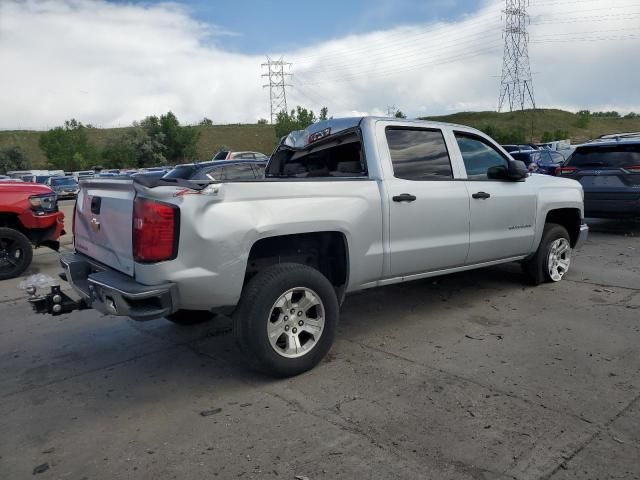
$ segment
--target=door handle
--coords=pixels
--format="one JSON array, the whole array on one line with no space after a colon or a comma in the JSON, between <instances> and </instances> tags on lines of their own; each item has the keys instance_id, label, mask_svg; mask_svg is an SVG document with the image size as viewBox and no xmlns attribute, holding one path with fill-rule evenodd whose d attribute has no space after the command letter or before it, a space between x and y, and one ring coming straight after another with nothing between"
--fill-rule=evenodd
<instances>
[{"instance_id":1,"label":"door handle","mask_svg":"<svg viewBox=\"0 0 640 480\"><path fill-rule=\"evenodd\" d=\"M416 196L406 193L401 194L396 196L393 196L392 198L394 202L412 202L416 200Z\"/></svg>"},{"instance_id":2,"label":"door handle","mask_svg":"<svg viewBox=\"0 0 640 480\"><path fill-rule=\"evenodd\" d=\"M481 192L483 191L472 194L472 198L477 199L485 199L490 198L490 194L485 192Z\"/></svg>"}]
</instances>

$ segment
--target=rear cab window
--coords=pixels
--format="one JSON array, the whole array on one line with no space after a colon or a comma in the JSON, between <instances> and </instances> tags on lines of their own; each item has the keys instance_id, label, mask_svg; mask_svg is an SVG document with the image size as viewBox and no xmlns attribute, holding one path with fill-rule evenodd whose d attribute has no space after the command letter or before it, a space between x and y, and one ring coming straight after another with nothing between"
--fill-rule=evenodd
<instances>
[{"instance_id":1,"label":"rear cab window","mask_svg":"<svg viewBox=\"0 0 640 480\"><path fill-rule=\"evenodd\" d=\"M322 140L303 149L297 149L282 147L273 154L266 171L266 177L295 178L313 178L334 177L338 178L361 177L368 177L366 165L359 134L353 129Z\"/></svg>"},{"instance_id":2,"label":"rear cab window","mask_svg":"<svg viewBox=\"0 0 640 480\"><path fill-rule=\"evenodd\" d=\"M407 127L387 127L385 131L395 177L407 180L424 181L453 180L453 175L451 163L442 132L436 129L426 129Z\"/></svg>"}]
</instances>

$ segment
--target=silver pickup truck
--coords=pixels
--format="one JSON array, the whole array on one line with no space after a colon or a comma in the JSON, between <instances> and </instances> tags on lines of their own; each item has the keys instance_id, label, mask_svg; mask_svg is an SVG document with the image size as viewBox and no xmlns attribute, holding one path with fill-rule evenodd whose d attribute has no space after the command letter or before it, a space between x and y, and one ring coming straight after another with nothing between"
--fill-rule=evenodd
<instances>
[{"instance_id":1,"label":"silver pickup truck","mask_svg":"<svg viewBox=\"0 0 640 480\"><path fill-rule=\"evenodd\" d=\"M226 182L167 179L83 179L74 214L74 252L61 255L64 278L81 299L72 299L57 287L44 296L32 292L31 303L37 311L58 314L81 308L94 308L106 314L127 316L140 321L163 317L180 324L196 323L218 313L233 315L235 336L250 364L276 376L296 375L313 367L328 353L335 336L341 304L349 292L508 262L521 262L526 277L534 284L560 281L569 269L572 251L584 242L589 228L583 223L583 191L577 181L528 173L522 162L514 161L497 143L476 129L451 124L366 117L322 121L283 139L268 163L265 178Z\"/></svg>"}]
</instances>

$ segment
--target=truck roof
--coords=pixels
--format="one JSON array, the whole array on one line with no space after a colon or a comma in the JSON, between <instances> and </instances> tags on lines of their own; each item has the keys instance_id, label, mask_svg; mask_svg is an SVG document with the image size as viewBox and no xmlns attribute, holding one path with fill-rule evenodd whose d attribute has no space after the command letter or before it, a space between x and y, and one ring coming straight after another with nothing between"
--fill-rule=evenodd
<instances>
[{"instance_id":1,"label":"truck roof","mask_svg":"<svg viewBox=\"0 0 640 480\"><path fill-rule=\"evenodd\" d=\"M408 123L426 127L454 126L462 128L469 128L459 125L450 123L425 120L412 120L390 117L366 116L349 117L325 120L314 123L303 130L293 131L281 140L281 144L285 145L292 148L305 148L308 144L325 137L337 134L339 132L357 127L364 123L374 123L378 121L384 121L401 123L406 124ZM315 137L311 142L309 137Z\"/></svg>"}]
</instances>

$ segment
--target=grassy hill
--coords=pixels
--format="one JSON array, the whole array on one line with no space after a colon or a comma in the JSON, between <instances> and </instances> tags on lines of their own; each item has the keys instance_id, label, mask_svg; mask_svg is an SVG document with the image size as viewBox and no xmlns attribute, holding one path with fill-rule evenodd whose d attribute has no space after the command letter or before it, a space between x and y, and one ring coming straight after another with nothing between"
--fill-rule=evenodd
<instances>
[{"instance_id":1,"label":"grassy hill","mask_svg":"<svg viewBox=\"0 0 640 480\"><path fill-rule=\"evenodd\" d=\"M481 129L490 125L502 131L521 129L525 132L527 140L540 141L544 132L554 132L558 130L568 131L573 144L580 143L605 134L634 131L640 131L640 118L616 118L590 117L587 126L583 128L578 127L578 116L570 112L554 109L539 109L534 111L530 110L522 112L505 112L499 113L490 111L482 112L463 112L442 116L429 117L427 119L466 125Z\"/></svg>"},{"instance_id":2,"label":"grassy hill","mask_svg":"<svg viewBox=\"0 0 640 480\"><path fill-rule=\"evenodd\" d=\"M523 130L528 140L539 141L545 131L552 132L559 130L567 131L573 143L578 143L605 134L629 131L640 131L640 118L612 118L590 117L587 125L580 129L577 115L566 111L551 109L541 109L533 111L496 113L491 111L481 112L463 112L442 116L428 117L429 119L467 125L481 129L489 126L501 131ZM252 150L270 154L277 143L273 125L237 124L231 125L197 126L200 132L197 148L199 159L208 159L223 146L236 150ZM46 165L46 158L38 145L40 131L0 131L0 148L17 145L21 147L35 168ZM90 141L100 147L104 146L108 138L121 135L127 128L114 128L112 129L92 129L88 131Z\"/></svg>"},{"instance_id":3,"label":"grassy hill","mask_svg":"<svg viewBox=\"0 0 640 480\"><path fill-rule=\"evenodd\" d=\"M214 153L224 146L235 150L249 150L262 152L268 155L272 152L277 142L273 125L237 124L231 125L197 126L200 134L197 146L199 159L210 159ZM0 148L12 146L19 146L26 154L34 168L46 166L46 157L38 146L40 131L0 131ZM127 129L123 128L113 128L109 129L88 129L88 140L100 148L104 146L109 138L121 136Z\"/></svg>"}]
</instances>

